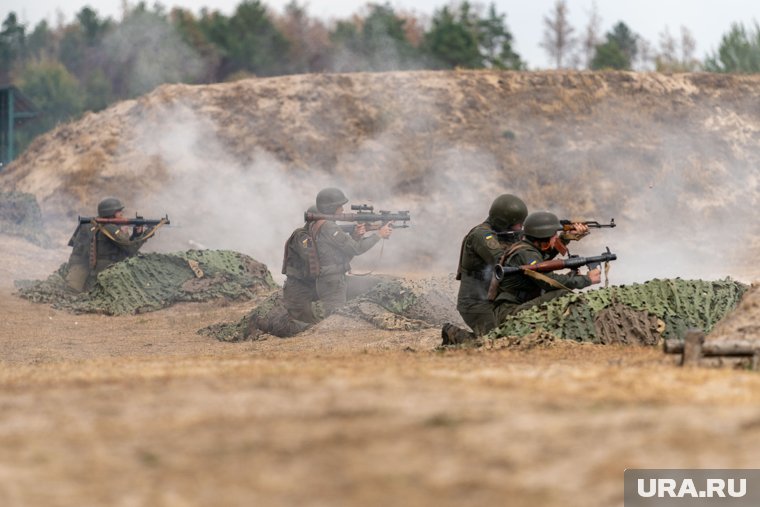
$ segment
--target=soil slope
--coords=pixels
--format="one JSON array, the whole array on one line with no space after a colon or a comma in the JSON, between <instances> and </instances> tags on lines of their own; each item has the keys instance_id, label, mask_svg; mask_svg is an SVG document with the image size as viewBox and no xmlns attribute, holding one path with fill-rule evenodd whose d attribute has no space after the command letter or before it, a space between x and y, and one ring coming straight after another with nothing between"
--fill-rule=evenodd
<instances>
[{"instance_id":1,"label":"soil slope","mask_svg":"<svg viewBox=\"0 0 760 507\"><path fill-rule=\"evenodd\" d=\"M165 85L149 94L67 124L40 138L0 175L0 188L35 193L51 228L78 214L90 214L103 195L118 195L142 214L169 215L185 228L163 234L155 249L192 241L213 248L234 248L270 265L277 263L281 245L321 186L341 185L354 202L368 201L381 207L412 210L414 235L399 230L384 269L403 263L402 269L454 269L460 236L486 215L489 202L501 192L519 193L532 209L549 209L572 218L616 219L620 228L587 243L590 256L609 243L626 261L617 281L644 281L653 277L707 278L730 275L750 281L759 271L723 245L725 237L752 242L760 226L752 218L758 203L760 77L705 74L677 74L464 71L288 76L205 86Z\"/></svg>"}]
</instances>

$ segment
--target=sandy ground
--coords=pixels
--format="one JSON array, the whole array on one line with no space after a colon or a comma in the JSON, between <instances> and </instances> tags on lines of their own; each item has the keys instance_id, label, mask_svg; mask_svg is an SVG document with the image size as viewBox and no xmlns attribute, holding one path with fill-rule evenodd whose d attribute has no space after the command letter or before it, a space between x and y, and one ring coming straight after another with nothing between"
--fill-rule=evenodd
<instances>
[{"instance_id":1,"label":"sandy ground","mask_svg":"<svg viewBox=\"0 0 760 507\"><path fill-rule=\"evenodd\" d=\"M46 276L65 258L65 250L43 250L9 238L1 244L0 298L0 505L11 507L44 506L353 506L422 505L601 506L622 505L625 468L759 468L760 435L760 374L729 370L683 370L657 349L607 347L569 343L546 349L522 350L493 349L437 351L438 331L391 333L334 317L299 338L230 344L195 334L197 329L214 322L238 319L252 304L184 304L150 314L119 317L67 314L14 297L11 279L21 269L31 278Z\"/></svg>"}]
</instances>

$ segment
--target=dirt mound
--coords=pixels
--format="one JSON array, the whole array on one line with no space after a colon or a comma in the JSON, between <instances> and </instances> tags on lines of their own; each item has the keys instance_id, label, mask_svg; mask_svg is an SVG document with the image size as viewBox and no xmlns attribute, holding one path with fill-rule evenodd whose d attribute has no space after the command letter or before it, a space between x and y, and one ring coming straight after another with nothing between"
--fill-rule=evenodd
<instances>
[{"instance_id":1,"label":"dirt mound","mask_svg":"<svg viewBox=\"0 0 760 507\"><path fill-rule=\"evenodd\" d=\"M250 299L266 293L276 287L266 266L243 254L229 251L190 250L185 252L170 254L151 253L139 255L118 263L99 274L95 286L88 292L81 294L72 293L64 282L66 263L44 281L17 281L18 293L21 297L36 302L52 304L54 308L81 313L101 313L112 315L140 313L158 310L178 302L205 301L216 299Z\"/></svg>"},{"instance_id":2,"label":"dirt mound","mask_svg":"<svg viewBox=\"0 0 760 507\"><path fill-rule=\"evenodd\" d=\"M706 338L709 341L728 341L735 340L739 341L756 342L760 345L760 285L754 284L744 295L739 305L716 325Z\"/></svg>"},{"instance_id":3,"label":"dirt mound","mask_svg":"<svg viewBox=\"0 0 760 507\"><path fill-rule=\"evenodd\" d=\"M19 236L45 248L50 245L50 239L44 229L40 208L33 194L20 192L0 192L0 234Z\"/></svg>"},{"instance_id":4,"label":"dirt mound","mask_svg":"<svg viewBox=\"0 0 760 507\"><path fill-rule=\"evenodd\" d=\"M549 208L569 218L617 219L615 241L595 239L594 250L608 244L626 261L624 283L660 277L709 278L760 276L760 270L746 266L746 249L711 262L720 243L716 230L739 239L760 237L753 210L760 206L756 168L760 163L760 120L760 77L707 74L658 74L569 72L425 71L413 72L305 75L255 79L205 86L165 85L146 95L62 126L37 140L0 175L0 188L36 194L48 222L88 213L104 195L116 194L145 215L169 215L194 226L172 232L171 240L245 252L271 266L278 262L281 245L321 186L339 185L352 197L410 211L417 233L396 241L403 244L394 263L405 271L452 272L458 252L458 239L483 218L493 196L506 191L520 194L533 210ZM241 223L258 233L240 234ZM756 240L749 253L760 249Z\"/></svg>"},{"instance_id":5,"label":"dirt mound","mask_svg":"<svg viewBox=\"0 0 760 507\"><path fill-rule=\"evenodd\" d=\"M445 322L462 322L456 308L456 283L452 277L433 277L415 280L390 277L380 277L381 281L367 292L348 301L336 314L346 320L363 320L378 329L397 331L414 331L439 327ZM201 334L212 336L222 341L256 340L271 335L283 338L293 336L310 328L308 324L290 319L282 301L282 294L279 290L261 302L246 316L237 322L216 324L200 330Z\"/></svg>"},{"instance_id":6,"label":"dirt mound","mask_svg":"<svg viewBox=\"0 0 760 507\"><path fill-rule=\"evenodd\" d=\"M734 309L747 289L746 285L731 280L711 281L674 279L670 280L653 280L645 283L611 287L587 292L570 294L549 303L522 312L510 318L490 334L491 338L529 335L539 330L564 339L605 344L655 345L663 338L682 338L687 328L699 328L709 332L723 317Z\"/></svg>"}]
</instances>

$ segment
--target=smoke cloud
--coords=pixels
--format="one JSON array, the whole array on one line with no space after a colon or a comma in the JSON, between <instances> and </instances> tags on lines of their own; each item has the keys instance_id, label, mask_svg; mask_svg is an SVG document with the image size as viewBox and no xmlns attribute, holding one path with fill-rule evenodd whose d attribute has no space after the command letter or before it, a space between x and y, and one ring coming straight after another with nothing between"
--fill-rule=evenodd
<instances>
[{"instance_id":1,"label":"smoke cloud","mask_svg":"<svg viewBox=\"0 0 760 507\"><path fill-rule=\"evenodd\" d=\"M350 143L338 150L333 167L305 167L282 162L280 157L259 148L255 137L250 139L252 161L243 163L228 150L228 140L216 136L219 125L193 107L175 102L143 124L138 145L146 156L159 159L169 178L153 193L142 196L134 204L144 215L168 215L178 227L161 232L145 249L168 251L197 247L239 250L267 264L275 276L279 273L284 243L294 228L303 224L303 213L321 188L334 185L344 190L352 203L367 203L378 209L411 211L411 228L394 231L392 238L354 261L354 270L412 275L454 273L462 239L469 229L486 219L492 199L504 192L521 196L531 211L550 210L562 218L607 221L614 217L618 228L597 230L580 242L571 244L571 251L582 256L598 255L608 246L620 259L611 265L611 283L630 283L668 277L713 279L729 276L748 282L759 273L748 268L744 252L756 250L757 225L752 212L757 204L758 179L753 150L757 131L751 118L733 111L716 110L697 124L685 124L682 118L654 118L631 109L631 103L606 103L594 109L573 127L573 120L559 128L540 117L519 121L507 114L478 135L499 140L500 152L475 139L453 142L430 135L444 129L441 119L451 112L447 105L420 100L400 113L393 93L388 93L379 124L385 126L352 147ZM600 137L598 127L623 110L629 113L620 129ZM405 87L399 94L424 96L429 89ZM404 122L404 136L392 126Z\"/></svg>"}]
</instances>

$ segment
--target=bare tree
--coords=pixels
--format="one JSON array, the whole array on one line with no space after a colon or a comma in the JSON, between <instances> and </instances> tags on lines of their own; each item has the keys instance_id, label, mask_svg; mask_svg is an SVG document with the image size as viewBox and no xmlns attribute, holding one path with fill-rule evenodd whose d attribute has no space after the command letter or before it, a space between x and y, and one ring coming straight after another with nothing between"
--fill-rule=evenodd
<instances>
[{"instance_id":1,"label":"bare tree","mask_svg":"<svg viewBox=\"0 0 760 507\"><path fill-rule=\"evenodd\" d=\"M289 43L289 67L286 71L299 73L306 72L317 72L322 71L326 68L329 49L329 33L325 26L318 20L309 16L305 5L301 5L297 0L293 0L285 6L283 14L275 18L276 26L283 34Z\"/></svg>"},{"instance_id":2,"label":"bare tree","mask_svg":"<svg viewBox=\"0 0 760 507\"><path fill-rule=\"evenodd\" d=\"M656 58L653 46L649 41L640 36L637 39L637 51L636 60L634 65L634 69L640 71L650 71L656 68Z\"/></svg>"},{"instance_id":3,"label":"bare tree","mask_svg":"<svg viewBox=\"0 0 760 507\"><path fill-rule=\"evenodd\" d=\"M575 30L569 23L568 16L568 10L566 0L557 0L553 9L549 16L544 16L544 35L543 40L540 45L546 50L550 57L555 63L556 68L559 69L563 67L563 62L569 57L577 43L577 41L573 34Z\"/></svg>"},{"instance_id":4,"label":"bare tree","mask_svg":"<svg viewBox=\"0 0 760 507\"><path fill-rule=\"evenodd\" d=\"M699 62L694 56L696 48L696 41L688 28L682 25L680 41L675 38L670 32L667 26L660 35L659 50L655 58L656 70L663 72L688 72L698 70L700 66Z\"/></svg>"},{"instance_id":5,"label":"bare tree","mask_svg":"<svg viewBox=\"0 0 760 507\"><path fill-rule=\"evenodd\" d=\"M699 60L694 55L696 51L697 42L690 30L686 27L682 25L681 28L681 62L685 71L692 71L699 70L700 66Z\"/></svg>"},{"instance_id":6,"label":"bare tree","mask_svg":"<svg viewBox=\"0 0 760 507\"><path fill-rule=\"evenodd\" d=\"M669 72L674 70L678 63L678 43L675 38L670 32L669 27L666 26L664 30L659 35L659 50L656 59L656 69L659 71Z\"/></svg>"},{"instance_id":7,"label":"bare tree","mask_svg":"<svg viewBox=\"0 0 760 507\"><path fill-rule=\"evenodd\" d=\"M581 50L584 68L590 68L596 51L596 47L602 42L599 34L601 30L601 25L602 21L598 9L596 1L593 1L587 25L584 31L581 43Z\"/></svg>"}]
</instances>

